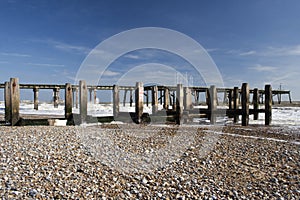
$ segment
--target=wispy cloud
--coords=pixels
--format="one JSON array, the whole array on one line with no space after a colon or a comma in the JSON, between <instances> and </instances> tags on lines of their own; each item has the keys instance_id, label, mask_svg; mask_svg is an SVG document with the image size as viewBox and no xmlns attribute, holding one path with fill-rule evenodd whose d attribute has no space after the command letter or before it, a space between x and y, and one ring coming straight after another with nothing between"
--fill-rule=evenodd
<instances>
[{"instance_id":1,"label":"wispy cloud","mask_svg":"<svg viewBox=\"0 0 300 200\"><path fill-rule=\"evenodd\" d=\"M4 56L8 56L21 57L33 57L31 55L18 53L13 53L4 52L0 53L0 55Z\"/></svg>"},{"instance_id":2,"label":"wispy cloud","mask_svg":"<svg viewBox=\"0 0 300 200\"><path fill-rule=\"evenodd\" d=\"M54 64L42 63L25 63L28 65L33 66L48 67L65 67L65 65L58 64Z\"/></svg>"},{"instance_id":3,"label":"wispy cloud","mask_svg":"<svg viewBox=\"0 0 300 200\"><path fill-rule=\"evenodd\" d=\"M113 71L109 70L106 70L103 74L103 76L116 76L121 74L118 72Z\"/></svg>"},{"instance_id":4,"label":"wispy cloud","mask_svg":"<svg viewBox=\"0 0 300 200\"><path fill-rule=\"evenodd\" d=\"M124 55L124 57L132 59L139 59L140 57L141 56L131 54L128 54Z\"/></svg>"},{"instance_id":5,"label":"wispy cloud","mask_svg":"<svg viewBox=\"0 0 300 200\"><path fill-rule=\"evenodd\" d=\"M86 54L90 52L90 49L86 47L74 45L64 43L60 42L54 42L53 44L55 48L65 51L69 51L67 52L73 51Z\"/></svg>"},{"instance_id":6,"label":"wispy cloud","mask_svg":"<svg viewBox=\"0 0 300 200\"><path fill-rule=\"evenodd\" d=\"M266 52L266 55L277 56L300 56L300 45L296 45L294 46L278 47L269 47Z\"/></svg>"},{"instance_id":7,"label":"wispy cloud","mask_svg":"<svg viewBox=\"0 0 300 200\"><path fill-rule=\"evenodd\" d=\"M242 52L238 54L241 56L247 56L256 54L256 51L250 50L252 51Z\"/></svg>"},{"instance_id":8,"label":"wispy cloud","mask_svg":"<svg viewBox=\"0 0 300 200\"><path fill-rule=\"evenodd\" d=\"M279 68L272 66L266 66L258 64L252 67L249 67L249 69L255 70L259 72L273 72L277 70Z\"/></svg>"},{"instance_id":9,"label":"wispy cloud","mask_svg":"<svg viewBox=\"0 0 300 200\"><path fill-rule=\"evenodd\" d=\"M219 50L218 48L213 48L209 49L204 49L208 52L215 52Z\"/></svg>"},{"instance_id":10,"label":"wispy cloud","mask_svg":"<svg viewBox=\"0 0 300 200\"><path fill-rule=\"evenodd\" d=\"M45 44L54 48L58 49L62 51L69 52L73 52L82 54L86 54L90 52L91 50L90 48L83 46L72 44L67 43L50 39L40 40L42 39L35 39L30 41L35 42Z\"/></svg>"}]
</instances>

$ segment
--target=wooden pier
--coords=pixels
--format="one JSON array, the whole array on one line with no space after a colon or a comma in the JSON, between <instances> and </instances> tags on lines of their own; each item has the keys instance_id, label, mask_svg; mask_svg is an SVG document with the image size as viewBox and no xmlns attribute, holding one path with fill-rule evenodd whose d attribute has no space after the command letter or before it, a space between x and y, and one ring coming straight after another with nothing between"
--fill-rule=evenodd
<instances>
[{"instance_id":1,"label":"wooden pier","mask_svg":"<svg viewBox=\"0 0 300 200\"><path fill-rule=\"evenodd\" d=\"M63 85L35 84L20 84L18 78L11 78L10 81L0 84L0 88L4 88L5 114L5 122L11 126L22 125L29 119L34 120L45 118L36 116L33 117L20 115L20 89L32 89L34 98L33 102L35 111L39 109L39 90L44 89L53 90L53 106L58 108L59 100L59 94L61 90L65 91L64 99L65 115L56 118L68 120L68 125L81 124L88 122L92 117L87 115L88 105L88 101L97 104L97 91L111 91L113 99L113 116L100 117L96 118L96 122L102 122L116 120L138 123L158 122L179 124L190 123L196 118L207 118L211 124L217 123L218 117L225 117L232 118L234 123L238 123L241 115L241 125L246 127L249 123L249 116L252 115L254 120L258 120L259 113L264 113L265 117L265 125L270 125L272 120L272 111L273 97L277 95L279 104L281 101L281 95L288 95L291 103L290 91L272 90L271 85L266 85L264 89L250 88L248 83L243 83L241 88L236 87L232 88L218 88L214 86L206 87L185 87L181 84L174 86L162 86L158 85L148 86L144 86L142 82L137 82L135 86L120 86L116 85L110 86L95 86L87 85L85 81L81 80L78 85L71 85L69 82ZM128 101L131 108L135 104L135 112L129 113L120 112L120 92L123 91L123 107ZM149 106L150 102L152 107L152 113L144 113L144 106ZM79 108L79 115L72 112L73 107ZM204 104L201 104L200 95L205 96ZM159 104L163 109L159 110ZM265 108L259 108L261 104ZM219 108L221 104L223 108Z\"/></svg>"}]
</instances>

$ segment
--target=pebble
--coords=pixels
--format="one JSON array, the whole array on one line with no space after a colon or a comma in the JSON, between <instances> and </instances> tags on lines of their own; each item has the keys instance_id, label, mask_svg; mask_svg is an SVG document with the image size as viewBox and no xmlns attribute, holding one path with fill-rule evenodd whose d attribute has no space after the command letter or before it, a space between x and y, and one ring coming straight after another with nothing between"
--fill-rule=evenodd
<instances>
[{"instance_id":1,"label":"pebble","mask_svg":"<svg viewBox=\"0 0 300 200\"><path fill-rule=\"evenodd\" d=\"M104 163L99 157L108 154L109 146L104 143L97 143L97 134L92 141L82 140L84 136L78 133L79 127L46 127L40 126L12 127L0 126L0 196L4 199L126 199L248 199L299 199L300 195L299 187L300 177L300 147L291 141L300 141L299 129L288 134L288 129L277 127L246 127L230 126L224 127L223 132L237 135L219 135L216 144L207 152L203 155L202 148L204 139L211 137L208 141L212 143L214 134L208 130L213 130L213 126L208 126L201 128L182 154L162 166L149 171L140 169L150 166L136 166L129 162L127 166L119 166L137 169L133 171L123 171L113 167L108 163ZM98 128L114 138L113 144L128 153L132 157L122 157L126 161L134 161L134 155L145 153L151 164L154 160L150 158L168 143L168 139L174 135L173 128L164 128L164 131L157 132L155 126L142 126L134 130L131 125L122 125L114 126L106 125ZM257 136L275 139L286 140L286 143L273 140L249 138L241 136ZM137 134L143 130L147 131L148 136L143 138ZM116 153L107 156L115 157L121 155ZM173 153L166 149L165 154ZM98 147L97 144L104 144ZM95 151L90 150L95 147Z\"/></svg>"}]
</instances>

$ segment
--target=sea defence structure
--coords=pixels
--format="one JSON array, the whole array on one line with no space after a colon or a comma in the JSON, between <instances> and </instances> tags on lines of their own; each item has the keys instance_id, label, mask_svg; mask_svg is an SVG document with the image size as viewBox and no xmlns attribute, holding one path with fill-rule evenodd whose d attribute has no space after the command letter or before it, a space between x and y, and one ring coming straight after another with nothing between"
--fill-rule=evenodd
<instances>
[{"instance_id":1,"label":"sea defence structure","mask_svg":"<svg viewBox=\"0 0 300 200\"><path fill-rule=\"evenodd\" d=\"M291 103L290 91L282 90L272 90L271 85L265 85L265 89L250 88L248 83L243 83L241 88L236 87L232 88L218 88L213 85L209 87L184 87L181 83L174 86L151 85L144 86L142 82L137 82L135 86L121 86L115 85L111 86L87 85L85 80L81 80L78 85L74 85L67 83L62 85L54 84L20 84L18 78L11 78L10 80L0 85L4 90L5 112L5 124L13 126L18 125L26 125L28 121L35 121L46 117L38 116L20 115L20 90L27 89L32 89L33 93L33 106L35 110L39 110L39 91L43 89L53 90L53 106L58 108L59 102L60 91L64 90L64 99L65 115L57 117L59 119L66 119L69 125L88 123L92 117L88 115L88 102L97 103L97 91L112 91L113 116L93 117L98 122L107 122L115 120L128 122L141 123L172 123L176 124L191 123L198 118L205 118L209 120L212 125L218 123L218 118L227 117L232 119L235 124L241 122L242 127L249 125L249 116L252 115L254 120L258 119L260 113L264 113L265 117L265 125L270 125L272 120L272 107L274 95L278 97L278 103L281 103L281 95L288 95ZM120 97L122 92L123 106L128 102L130 107L135 107L135 112L120 112L121 101ZM149 106L151 103L152 111L148 113L144 111L144 106ZM79 108L79 115L72 112L73 108ZM204 103L201 103L201 96L205 97Z\"/></svg>"}]
</instances>

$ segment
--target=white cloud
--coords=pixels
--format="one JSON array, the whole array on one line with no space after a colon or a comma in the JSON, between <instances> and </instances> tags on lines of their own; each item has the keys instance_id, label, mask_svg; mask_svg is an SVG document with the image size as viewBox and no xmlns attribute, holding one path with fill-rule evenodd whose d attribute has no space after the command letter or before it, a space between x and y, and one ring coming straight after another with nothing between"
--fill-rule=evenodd
<instances>
[{"instance_id":1,"label":"white cloud","mask_svg":"<svg viewBox=\"0 0 300 200\"><path fill-rule=\"evenodd\" d=\"M65 65L58 64L54 64L42 63L26 63L27 65L34 66L49 67L65 67Z\"/></svg>"},{"instance_id":2,"label":"white cloud","mask_svg":"<svg viewBox=\"0 0 300 200\"><path fill-rule=\"evenodd\" d=\"M293 45L295 46L278 47L269 47L267 51L265 53L266 55L271 56L300 56L300 45Z\"/></svg>"},{"instance_id":3,"label":"white cloud","mask_svg":"<svg viewBox=\"0 0 300 200\"><path fill-rule=\"evenodd\" d=\"M134 59L139 59L141 58L137 55L127 54L123 57Z\"/></svg>"},{"instance_id":4,"label":"white cloud","mask_svg":"<svg viewBox=\"0 0 300 200\"><path fill-rule=\"evenodd\" d=\"M246 56L256 54L256 51L255 51L251 50L253 51L242 52L238 55L242 56Z\"/></svg>"},{"instance_id":5,"label":"white cloud","mask_svg":"<svg viewBox=\"0 0 300 200\"><path fill-rule=\"evenodd\" d=\"M83 53L85 54L90 52L90 49L82 46L72 45L60 42L56 42L52 45L54 45L54 47L65 51L74 51L78 52Z\"/></svg>"},{"instance_id":6,"label":"white cloud","mask_svg":"<svg viewBox=\"0 0 300 200\"><path fill-rule=\"evenodd\" d=\"M85 54L89 53L91 50L90 48L83 46L76 45L72 44L65 43L60 41L56 41L51 39L45 40L35 39L30 41L46 44L60 50L68 52L74 52L78 53Z\"/></svg>"},{"instance_id":7,"label":"white cloud","mask_svg":"<svg viewBox=\"0 0 300 200\"><path fill-rule=\"evenodd\" d=\"M103 76L116 76L120 74L121 73L109 70L105 70L107 71L104 71Z\"/></svg>"},{"instance_id":8,"label":"white cloud","mask_svg":"<svg viewBox=\"0 0 300 200\"><path fill-rule=\"evenodd\" d=\"M259 72L273 72L277 70L279 68L272 66L265 66L258 64L258 65L251 67L248 68L251 69L255 70Z\"/></svg>"},{"instance_id":9,"label":"white cloud","mask_svg":"<svg viewBox=\"0 0 300 200\"><path fill-rule=\"evenodd\" d=\"M214 52L220 50L217 48L213 48L209 49L204 49L208 52Z\"/></svg>"},{"instance_id":10,"label":"white cloud","mask_svg":"<svg viewBox=\"0 0 300 200\"><path fill-rule=\"evenodd\" d=\"M22 57L31 57L31 55L18 53L11 53L3 52L1 53L0 54L0 55L7 56Z\"/></svg>"}]
</instances>

